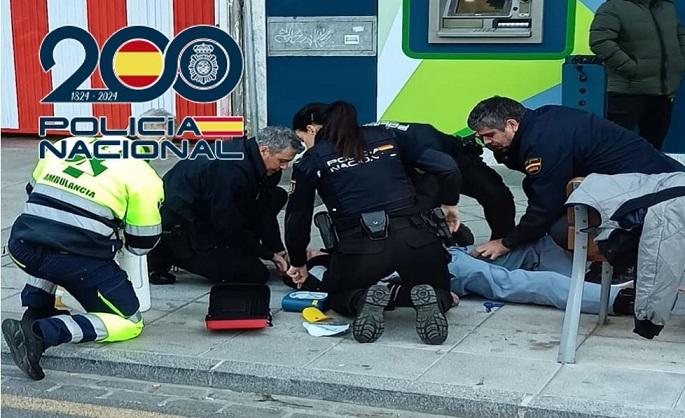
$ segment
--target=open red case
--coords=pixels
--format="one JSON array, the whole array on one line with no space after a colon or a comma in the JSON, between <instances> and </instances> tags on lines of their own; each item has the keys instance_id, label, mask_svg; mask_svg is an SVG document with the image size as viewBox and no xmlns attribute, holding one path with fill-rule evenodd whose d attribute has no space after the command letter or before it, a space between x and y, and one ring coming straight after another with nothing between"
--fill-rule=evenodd
<instances>
[{"instance_id":1,"label":"open red case","mask_svg":"<svg viewBox=\"0 0 685 418\"><path fill-rule=\"evenodd\" d=\"M205 319L206 328L212 330L261 329L271 325L270 298L270 288L265 285L235 284L220 284L212 287L210 294L208 313Z\"/></svg>"}]
</instances>

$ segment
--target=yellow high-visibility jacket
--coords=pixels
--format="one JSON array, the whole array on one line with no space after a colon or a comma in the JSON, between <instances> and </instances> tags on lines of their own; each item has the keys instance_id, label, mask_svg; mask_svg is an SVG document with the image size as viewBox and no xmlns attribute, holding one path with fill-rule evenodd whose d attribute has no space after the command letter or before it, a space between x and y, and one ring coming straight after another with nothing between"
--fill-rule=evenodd
<instances>
[{"instance_id":1,"label":"yellow high-visibility jacket","mask_svg":"<svg viewBox=\"0 0 685 418\"><path fill-rule=\"evenodd\" d=\"M86 158L80 155L70 159L63 159L47 152L44 159L39 160L27 189L30 193L24 210L13 225L10 239L21 239L69 253L111 260L122 245L121 234L122 229L127 249L136 254L142 255L150 251L158 242L161 235L161 218L159 210L164 197L163 182L146 160L128 158L99 160ZM101 138L71 137L60 141L67 141L67 150L77 141L84 141L92 152L92 142ZM121 153L121 147L113 146L105 150L109 153ZM108 137L105 139L128 140L122 137Z\"/></svg>"}]
</instances>

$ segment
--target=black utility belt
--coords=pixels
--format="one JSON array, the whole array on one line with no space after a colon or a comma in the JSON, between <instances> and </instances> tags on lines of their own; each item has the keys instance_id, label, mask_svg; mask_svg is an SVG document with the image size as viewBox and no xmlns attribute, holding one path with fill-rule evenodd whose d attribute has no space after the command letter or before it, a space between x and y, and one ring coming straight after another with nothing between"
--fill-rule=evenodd
<instances>
[{"instance_id":1,"label":"black utility belt","mask_svg":"<svg viewBox=\"0 0 685 418\"><path fill-rule=\"evenodd\" d=\"M410 226L416 226L422 223L418 215L405 214L401 215L395 215L389 214L385 211L375 211L361 214L360 216L351 219L337 220L333 222L337 232L343 232L361 228L373 240L378 240L387 238L389 228L392 226L393 228Z\"/></svg>"},{"instance_id":2,"label":"black utility belt","mask_svg":"<svg viewBox=\"0 0 685 418\"><path fill-rule=\"evenodd\" d=\"M395 216L389 215L385 210L364 213L357 217L353 217L333 220L327 212L319 212L314 217L314 222L320 232L324 247L328 250L334 250L340 241L339 234L357 230L363 232L368 236L370 240L383 240L388 238L388 232L391 224L393 228L399 228L411 226L419 226L424 223L419 216L407 214Z\"/></svg>"}]
</instances>

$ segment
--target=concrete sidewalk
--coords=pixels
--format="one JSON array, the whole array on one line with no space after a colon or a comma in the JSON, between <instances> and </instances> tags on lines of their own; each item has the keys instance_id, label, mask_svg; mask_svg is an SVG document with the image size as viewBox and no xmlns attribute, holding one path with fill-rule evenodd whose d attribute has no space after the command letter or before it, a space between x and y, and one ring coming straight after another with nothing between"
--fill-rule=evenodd
<instances>
[{"instance_id":1,"label":"concrete sidewalk","mask_svg":"<svg viewBox=\"0 0 685 418\"><path fill-rule=\"evenodd\" d=\"M49 350L43 360L44 368L261 393L271 393L465 417L631 416L666 417L685 416L685 316L674 316L660 336L650 342L632 333L632 317L612 317L608 326L596 327L596 316L582 315L577 365L562 365L556 363L563 312L552 308L510 304L493 313L485 313L482 299L468 298L447 314L450 324L449 337L443 346L423 346L414 331L414 310L404 308L386 314L386 331L376 344L357 344L351 336L318 338L307 335L299 315L280 310L281 299L289 290L275 277L271 282L274 326L265 330L238 332L209 332L204 328L209 286L203 279L181 272L176 285L152 287L152 309L144 314L146 327L139 339L123 343L67 345ZM2 244L6 242L12 220L20 213L25 197L24 187L37 157L36 141L2 139ZM21 317L19 293L25 281L23 273L6 257L2 257L2 319ZM464 198L461 204L462 220L472 228L479 241L487 240L488 230L481 211L472 199ZM516 195L519 212L526 208L519 175L506 172L506 180ZM3 340L2 351L3 367L14 367ZM154 164L162 174L171 163ZM685 314L685 298L680 298L679 314Z\"/></svg>"}]
</instances>

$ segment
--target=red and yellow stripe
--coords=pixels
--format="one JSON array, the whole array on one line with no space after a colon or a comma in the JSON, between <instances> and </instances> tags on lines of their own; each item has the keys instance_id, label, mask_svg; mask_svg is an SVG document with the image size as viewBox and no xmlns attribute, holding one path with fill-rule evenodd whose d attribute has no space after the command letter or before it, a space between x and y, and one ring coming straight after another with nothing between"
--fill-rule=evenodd
<instances>
[{"instance_id":1,"label":"red and yellow stripe","mask_svg":"<svg viewBox=\"0 0 685 418\"><path fill-rule=\"evenodd\" d=\"M232 116L230 117L193 117L194 120L203 137L219 137L244 136L244 118L241 116Z\"/></svg>"},{"instance_id":2,"label":"red and yellow stripe","mask_svg":"<svg viewBox=\"0 0 685 418\"><path fill-rule=\"evenodd\" d=\"M385 144L378 147L373 150L374 153L379 152L381 152L393 149L394 147L394 145L390 144Z\"/></svg>"},{"instance_id":3,"label":"red and yellow stripe","mask_svg":"<svg viewBox=\"0 0 685 418\"><path fill-rule=\"evenodd\" d=\"M121 82L131 87L138 88L147 87L155 83L162 73L163 69L163 57L161 52L155 45L148 41L142 40L134 40L126 43L114 54L114 71Z\"/></svg>"}]
</instances>

